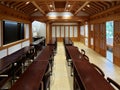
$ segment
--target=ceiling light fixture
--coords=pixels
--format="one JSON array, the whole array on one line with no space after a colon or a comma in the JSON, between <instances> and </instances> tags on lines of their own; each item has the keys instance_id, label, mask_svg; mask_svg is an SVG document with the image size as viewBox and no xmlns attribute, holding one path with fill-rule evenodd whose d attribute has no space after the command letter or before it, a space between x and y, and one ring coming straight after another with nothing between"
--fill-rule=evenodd
<instances>
[{"instance_id":1,"label":"ceiling light fixture","mask_svg":"<svg viewBox=\"0 0 120 90\"><path fill-rule=\"evenodd\" d=\"M37 9L34 9L34 11L37 11Z\"/></svg>"},{"instance_id":2,"label":"ceiling light fixture","mask_svg":"<svg viewBox=\"0 0 120 90\"><path fill-rule=\"evenodd\" d=\"M89 3L87 6L88 7L90 7Z\"/></svg>"},{"instance_id":3,"label":"ceiling light fixture","mask_svg":"<svg viewBox=\"0 0 120 90\"><path fill-rule=\"evenodd\" d=\"M27 1L29 2L26 2L26 6L27 5L31 2Z\"/></svg>"},{"instance_id":4,"label":"ceiling light fixture","mask_svg":"<svg viewBox=\"0 0 120 90\"><path fill-rule=\"evenodd\" d=\"M69 3L68 7L72 6L70 5Z\"/></svg>"},{"instance_id":5,"label":"ceiling light fixture","mask_svg":"<svg viewBox=\"0 0 120 90\"><path fill-rule=\"evenodd\" d=\"M50 4L49 6L52 7L54 6Z\"/></svg>"}]
</instances>

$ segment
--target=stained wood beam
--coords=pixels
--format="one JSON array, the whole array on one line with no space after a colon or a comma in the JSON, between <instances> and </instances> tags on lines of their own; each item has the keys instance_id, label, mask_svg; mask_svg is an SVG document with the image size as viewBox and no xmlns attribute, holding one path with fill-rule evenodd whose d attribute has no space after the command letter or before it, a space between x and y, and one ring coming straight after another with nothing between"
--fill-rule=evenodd
<instances>
[{"instance_id":1,"label":"stained wood beam","mask_svg":"<svg viewBox=\"0 0 120 90\"><path fill-rule=\"evenodd\" d=\"M17 21L22 21L20 22L25 21L25 22L29 21L30 17L26 14L22 13L11 8L7 7L3 5L0 5L1 10L0 13L0 19L3 19Z\"/></svg>"},{"instance_id":2,"label":"stained wood beam","mask_svg":"<svg viewBox=\"0 0 120 90\"><path fill-rule=\"evenodd\" d=\"M115 1L120 1L120 0L67 0L67 1ZM66 1L64 0L61 1ZM58 0L54 0L56 1Z\"/></svg>"},{"instance_id":3,"label":"stained wood beam","mask_svg":"<svg viewBox=\"0 0 120 90\"><path fill-rule=\"evenodd\" d=\"M89 16L81 16L77 17L79 16L66 17L59 16L55 17L41 16L36 17L38 16L34 17L31 17L33 22L35 20L44 22L51 21L55 21L53 22L58 21L74 21L78 22L85 21L89 19Z\"/></svg>"},{"instance_id":4,"label":"stained wood beam","mask_svg":"<svg viewBox=\"0 0 120 90\"><path fill-rule=\"evenodd\" d=\"M114 7L106 10L102 12L95 15L91 16L91 18L104 14L115 10L120 8L120 5L118 5Z\"/></svg>"},{"instance_id":5,"label":"stained wood beam","mask_svg":"<svg viewBox=\"0 0 120 90\"><path fill-rule=\"evenodd\" d=\"M86 9L82 12L90 13L90 15L95 15L93 14L97 13L95 9L86 7L83 9Z\"/></svg>"},{"instance_id":6,"label":"stained wood beam","mask_svg":"<svg viewBox=\"0 0 120 90\"><path fill-rule=\"evenodd\" d=\"M26 1L24 2L29 1L40 1L38 0L3 0L6 1ZM66 0L69 1L102 1L100 0ZM114 1L120 1L120 0L101 0L104 1L111 1L109 2ZM65 0L50 0L53 1L67 1ZM43 1L45 0L40 0Z\"/></svg>"},{"instance_id":7,"label":"stained wood beam","mask_svg":"<svg viewBox=\"0 0 120 90\"><path fill-rule=\"evenodd\" d=\"M86 1L78 10L74 13L75 15L85 7L90 1Z\"/></svg>"},{"instance_id":8,"label":"stained wood beam","mask_svg":"<svg viewBox=\"0 0 120 90\"><path fill-rule=\"evenodd\" d=\"M93 2L89 4L97 8L101 11L103 10L103 8L95 3L96 2Z\"/></svg>"},{"instance_id":9,"label":"stained wood beam","mask_svg":"<svg viewBox=\"0 0 120 90\"><path fill-rule=\"evenodd\" d=\"M99 2L94 2L94 3L102 8L102 10L105 10L105 6Z\"/></svg>"},{"instance_id":10,"label":"stained wood beam","mask_svg":"<svg viewBox=\"0 0 120 90\"><path fill-rule=\"evenodd\" d=\"M35 1L30 2L43 14L45 15L46 14L38 5Z\"/></svg>"}]
</instances>

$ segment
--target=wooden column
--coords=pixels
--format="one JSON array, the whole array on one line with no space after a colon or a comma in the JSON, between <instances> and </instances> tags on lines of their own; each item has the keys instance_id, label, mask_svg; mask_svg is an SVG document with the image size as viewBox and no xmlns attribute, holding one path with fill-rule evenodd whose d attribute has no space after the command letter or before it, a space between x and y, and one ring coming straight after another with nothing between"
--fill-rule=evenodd
<instances>
[{"instance_id":1,"label":"wooden column","mask_svg":"<svg viewBox=\"0 0 120 90\"><path fill-rule=\"evenodd\" d=\"M30 44L33 40L33 39L32 35L33 37L32 32L32 23L33 22L29 23L29 34Z\"/></svg>"},{"instance_id":2,"label":"wooden column","mask_svg":"<svg viewBox=\"0 0 120 90\"><path fill-rule=\"evenodd\" d=\"M99 53L100 51L100 36L99 32L100 34L100 29L99 24L95 24L94 27L94 47L95 51Z\"/></svg>"},{"instance_id":3,"label":"wooden column","mask_svg":"<svg viewBox=\"0 0 120 90\"><path fill-rule=\"evenodd\" d=\"M90 36L91 26L89 21L88 23L88 45L89 49L91 46L90 43L91 45L91 40Z\"/></svg>"},{"instance_id":4,"label":"wooden column","mask_svg":"<svg viewBox=\"0 0 120 90\"><path fill-rule=\"evenodd\" d=\"M113 61L116 65L120 66L120 21L115 21L114 26L114 36L113 49Z\"/></svg>"},{"instance_id":5,"label":"wooden column","mask_svg":"<svg viewBox=\"0 0 120 90\"><path fill-rule=\"evenodd\" d=\"M100 40L100 54L105 57L106 57L106 24L104 22L100 24L100 38L99 36Z\"/></svg>"},{"instance_id":6,"label":"wooden column","mask_svg":"<svg viewBox=\"0 0 120 90\"><path fill-rule=\"evenodd\" d=\"M51 26L49 22L47 22L46 25L46 43L48 43L52 36Z\"/></svg>"},{"instance_id":7,"label":"wooden column","mask_svg":"<svg viewBox=\"0 0 120 90\"><path fill-rule=\"evenodd\" d=\"M79 42L80 40L80 24L78 22L78 28L77 26L78 30L77 29L78 33L78 38L77 36Z\"/></svg>"}]
</instances>

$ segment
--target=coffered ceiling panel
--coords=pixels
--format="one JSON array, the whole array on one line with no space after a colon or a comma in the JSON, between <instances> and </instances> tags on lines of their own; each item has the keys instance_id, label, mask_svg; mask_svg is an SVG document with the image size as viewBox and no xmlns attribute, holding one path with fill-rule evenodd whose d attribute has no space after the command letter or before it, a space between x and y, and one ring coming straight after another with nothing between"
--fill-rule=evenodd
<instances>
[{"instance_id":1,"label":"coffered ceiling panel","mask_svg":"<svg viewBox=\"0 0 120 90\"><path fill-rule=\"evenodd\" d=\"M25 14L29 16L45 16L50 12L70 12L75 16L92 16L109 9L117 6L120 6L120 0L0 0L0 5L4 5L4 6L8 7Z\"/></svg>"}]
</instances>

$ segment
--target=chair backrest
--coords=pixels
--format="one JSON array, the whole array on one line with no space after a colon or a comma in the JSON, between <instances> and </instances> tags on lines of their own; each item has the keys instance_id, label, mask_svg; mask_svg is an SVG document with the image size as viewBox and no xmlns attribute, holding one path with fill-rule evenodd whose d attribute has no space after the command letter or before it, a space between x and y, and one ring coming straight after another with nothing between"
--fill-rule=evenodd
<instances>
[{"instance_id":1,"label":"chair backrest","mask_svg":"<svg viewBox=\"0 0 120 90\"><path fill-rule=\"evenodd\" d=\"M50 90L50 79L51 71L48 70L45 74L43 79L44 85L44 90L47 90L48 87L49 89Z\"/></svg>"},{"instance_id":2,"label":"chair backrest","mask_svg":"<svg viewBox=\"0 0 120 90\"><path fill-rule=\"evenodd\" d=\"M85 60L89 61L89 57L87 55L83 54L82 56L83 60Z\"/></svg>"},{"instance_id":3,"label":"chair backrest","mask_svg":"<svg viewBox=\"0 0 120 90\"><path fill-rule=\"evenodd\" d=\"M85 54L85 50L81 49L81 52L84 56Z\"/></svg>"},{"instance_id":4,"label":"chair backrest","mask_svg":"<svg viewBox=\"0 0 120 90\"><path fill-rule=\"evenodd\" d=\"M103 77L105 76L105 75L103 71L96 65L92 63L91 64Z\"/></svg>"},{"instance_id":5,"label":"chair backrest","mask_svg":"<svg viewBox=\"0 0 120 90\"><path fill-rule=\"evenodd\" d=\"M120 90L120 85L109 77L107 77L107 81L111 84L115 86L118 90Z\"/></svg>"},{"instance_id":6,"label":"chair backrest","mask_svg":"<svg viewBox=\"0 0 120 90\"><path fill-rule=\"evenodd\" d=\"M28 51L27 56L27 58L34 59L36 51L34 47L30 47L32 48Z\"/></svg>"}]
</instances>

